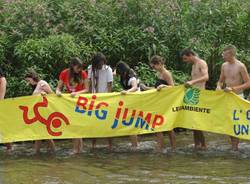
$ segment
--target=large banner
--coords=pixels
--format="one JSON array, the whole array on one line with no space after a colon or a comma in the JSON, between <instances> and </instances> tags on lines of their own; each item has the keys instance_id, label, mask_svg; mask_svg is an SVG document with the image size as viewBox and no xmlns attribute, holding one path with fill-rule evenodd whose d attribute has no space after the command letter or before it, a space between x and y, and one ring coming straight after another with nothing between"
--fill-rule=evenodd
<instances>
[{"instance_id":1,"label":"large banner","mask_svg":"<svg viewBox=\"0 0 250 184\"><path fill-rule=\"evenodd\" d=\"M206 131L234 136L245 139L250 139L249 133L250 113L250 103L244 100L232 93L226 93L222 91L215 91L201 90L197 88L184 88L184 86L176 86L178 87L167 88L160 91L152 90L144 92L133 93L125 95L121 95L118 93L94 94L84 94L73 98L68 94L64 94L61 98L55 95L39 96L30 96L4 100L0 101L0 143L44 139L86 138L101 137L108 137L143 134L159 132L171 130L176 127L180 127Z\"/></svg>"}]
</instances>

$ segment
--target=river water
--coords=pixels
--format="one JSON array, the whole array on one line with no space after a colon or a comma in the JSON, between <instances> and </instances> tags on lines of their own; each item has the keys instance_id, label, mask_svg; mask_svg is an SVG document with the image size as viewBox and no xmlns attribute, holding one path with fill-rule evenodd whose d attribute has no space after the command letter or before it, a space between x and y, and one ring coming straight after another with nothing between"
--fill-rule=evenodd
<instances>
[{"instance_id":1,"label":"river water","mask_svg":"<svg viewBox=\"0 0 250 184\"><path fill-rule=\"evenodd\" d=\"M136 184L147 183L172 183L176 184L181 183L201 183L205 184L226 183L250 183L250 142L242 141L239 152L234 152L230 150L229 139L227 136L206 133L208 147L208 151L194 151L191 132L182 133L176 135L177 143L177 150L173 153L169 147L162 153L157 153L155 150L156 144L154 135L148 135L140 136L140 144L138 150L132 150L127 138L118 138L114 139L114 147L112 152L108 151L105 140L97 140L97 149L91 150L91 140L86 140L84 152L78 155L70 155L71 142L67 140L56 141L57 149L55 154L46 153L46 149L42 149L41 155L35 156L33 151L31 142L14 144L14 151L10 154L5 153L3 147L1 147L0 154L0 184L68 184L109 183L113 184L126 183ZM168 143L167 135L164 142Z\"/></svg>"}]
</instances>

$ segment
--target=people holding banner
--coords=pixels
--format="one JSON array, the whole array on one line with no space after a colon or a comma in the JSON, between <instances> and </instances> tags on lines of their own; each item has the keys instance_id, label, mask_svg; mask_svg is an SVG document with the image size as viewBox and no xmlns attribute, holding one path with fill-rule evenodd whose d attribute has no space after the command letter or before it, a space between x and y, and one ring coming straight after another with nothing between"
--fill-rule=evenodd
<instances>
[{"instance_id":1,"label":"people holding banner","mask_svg":"<svg viewBox=\"0 0 250 184\"><path fill-rule=\"evenodd\" d=\"M66 87L66 91L73 97L79 94L86 93L90 92L89 91L87 76L87 74L83 69L82 63L80 59L76 57L72 58L70 60L69 68L68 68L64 70L60 73L58 85L56 89L56 94L59 96L61 96L63 87L65 86ZM78 138L80 139L73 139L73 153L76 154L81 152L82 148L82 139Z\"/></svg>"},{"instance_id":2,"label":"people holding banner","mask_svg":"<svg viewBox=\"0 0 250 184\"><path fill-rule=\"evenodd\" d=\"M140 91L139 84L139 79L138 79L136 74L129 66L129 65L122 61L119 61L116 66L116 70L115 74L119 75L120 77L120 83L123 88L123 91L121 91L121 94L124 95L130 92L133 92ZM135 149L138 145L138 140L137 135L134 135L130 136L130 137L133 149L134 147Z\"/></svg>"},{"instance_id":3,"label":"people holding banner","mask_svg":"<svg viewBox=\"0 0 250 184\"><path fill-rule=\"evenodd\" d=\"M191 79L191 80L186 82L185 85L187 87L191 87L193 86L198 88L205 89L205 85L209 78L208 71L208 67L206 62L200 58L198 56L192 49L188 48L183 50L182 49L181 56L182 60L187 63L190 64L192 64ZM193 130L193 132L195 148L196 149L206 150L207 146L206 148L205 138L203 132L199 130Z\"/></svg>"},{"instance_id":4,"label":"people holding banner","mask_svg":"<svg viewBox=\"0 0 250 184\"><path fill-rule=\"evenodd\" d=\"M161 57L157 55L156 55L152 57L150 61L150 65L153 69L157 71L157 76L158 78L155 84L155 88L157 88L157 90L162 90L160 89L166 87L170 86L174 86L174 83L173 78L171 72L166 69L164 65L165 61L164 58ZM164 133L160 132L156 134L157 136L157 138L159 149L161 152L164 148L164 139L163 134ZM174 131L173 132L172 130L167 132L169 137L170 143L172 150L174 150L176 149L176 145Z\"/></svg>"},{"instance_id":5,"label":"people holding banner","mask_svg":"<svg viewBox=\"0 0 250 184\"><path fill-rule=\"evenodd\" d=\"M92 57L91 64L88 68L88 74L89 84L89 88L91 93L108 93L112 92L113 73L111 67L107 65L107 60L104 54L101 53L97 53ZM109 150L112 150L112 140L113 139L109 138L108 139ZM92 147L95 148L96 144L96 139L93 139L92 143Z\"/></svg>"},{"instance_id":6,"label":"people holding banner","mask_svg":"<svg viewBox=\"0 0 250 184\"><path fill-rule=\"evenodd\" d=\"M5 96L6 92L6 90L7 82L2 70L1 68L0 71L0 100L3 100ZM8 144L5 144L7 148L7 152L11 152L12 148L12 145L10 143L6 143Z\"/></svg>"},{"instance_id":7,"label":"people holding banner","mask_svg":"<svg viewBox=\"0 0 250 184\"><path fill-rule=\"evenodd\" d=\"M32 95L37 95L39 94L44 95L48 94L53 93L53 92L49 84L45 81L40 79L37 73L33 71L26 72L25 79L29 84L32 87L33 91ZM40 153L41 144L42 142L41 140L37 140L36 142L35 140L35 153L38 154ZM55 150L55 145L53 140L47 140L48 148L51 152L54 152Z\"/></svg>"},{"instance_id":8,"label":"people holding banner","mask_svg":"<svg viewBox=\"0 0 250 184\"><path fill-rule=\"evenodd\" d=\"M229 92L233 92L243 99L244 99L244 96L243 91L246 89L250 88L250 80L248 72L246 66L240 61L236 58L236 47L232 45L230 45L225 47L222 53L223 60L226 61L222 64L221 68L221 72L219 80L217 84L217 89L219 90L223 88L223 85L225 85L224 91ZM231 136L230 135L231 140L232 148L234 151L238 151L239 140L238 138Z\"/></svg>"}]
</instances>

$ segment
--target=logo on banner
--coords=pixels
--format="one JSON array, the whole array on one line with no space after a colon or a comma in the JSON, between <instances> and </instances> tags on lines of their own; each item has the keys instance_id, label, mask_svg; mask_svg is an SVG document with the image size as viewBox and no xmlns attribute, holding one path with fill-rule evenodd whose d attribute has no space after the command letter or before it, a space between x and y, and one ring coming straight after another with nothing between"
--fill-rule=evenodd
<instances>
[{"instance_id":1,"label":"logo on banner","mask_svg":"<svg viewBox=\"0 0 250 184\"><path fill-rule=\"evenodd\" d=\"M35 116L33 118L29 118L28 116L29 108L28 106L19 106L19 107L23 112L23 119L25 123L29 125L35 123L35 122L39 122L45 125L48 133L52 136L58 136L62 135L62 132L60 131L55 131L54 129L60 128L62 126L62 122L63 122L67 125L69 125L69 121L65 115L59 112L55 112L51 113L47 119L41 116L41 115L39 112L39 108L43 107L44 108L48 107L48 102L47 98L43 96L43 101L41 102L36 103L33 107L33 111Z\"/></svg>"},{"instance_id":2,"label":"logo on banner","mask_svg":"<svg viewBox=\"0 0 250 184\"><path fill-rule=\"evenodd\" d=\"M185 90L185 94L183 98L183 102L184 104L180 106L172 107L172 112L187 111L192 111L201 113L205 113L209 114L211 112L211 108L201 107L195 106L199 103L200 93L200 89L198 88L188 88Z\"/></svg>"},{"instance_id":3,"label":"logo on banner","mask_svg":"<svg viewBox=\"0 0 250 184\"><path fill-rule=\"evenodd\" d=\"M185 97L184 95L183 101L185 104L192 105L197 105L199 102L200 93L200 89L198 88L188 88L185 92Z\"/></svg>"}]
</instances>

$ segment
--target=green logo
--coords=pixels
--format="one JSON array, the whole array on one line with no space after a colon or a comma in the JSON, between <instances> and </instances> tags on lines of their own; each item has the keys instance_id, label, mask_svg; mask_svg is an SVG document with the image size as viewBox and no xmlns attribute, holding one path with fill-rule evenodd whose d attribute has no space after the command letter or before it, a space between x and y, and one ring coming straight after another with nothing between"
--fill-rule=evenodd
<instances>
[{"instance_id":1,"label":"green logo","mask_svg":"<svg viewBox=\"0 0 250 184\"><path fill-rule=\"evenodd\" d=\"M195 105L199 103L200 89L198 88L188 88L187 90L186 88L184 99L183 97L183 102L190 105Z\"/></svg>"}]
</instances>

